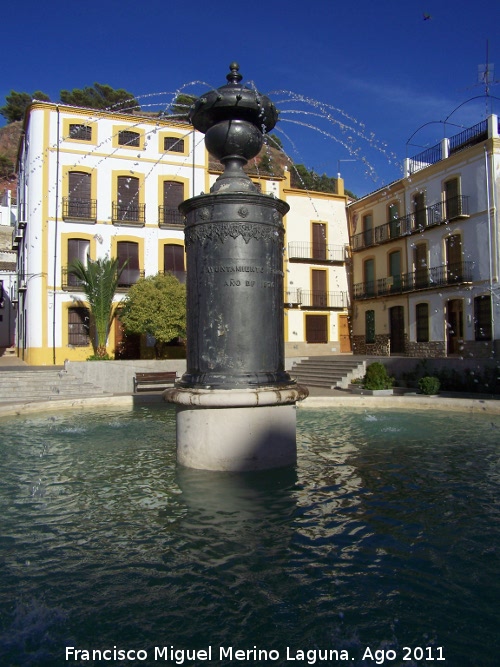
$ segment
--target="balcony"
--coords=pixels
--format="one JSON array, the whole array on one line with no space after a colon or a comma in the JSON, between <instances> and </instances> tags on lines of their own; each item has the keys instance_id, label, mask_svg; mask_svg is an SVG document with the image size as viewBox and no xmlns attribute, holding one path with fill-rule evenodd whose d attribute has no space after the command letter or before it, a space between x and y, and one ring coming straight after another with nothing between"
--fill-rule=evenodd
<instances>
[{"instance_id":1,"label":"balcony","mask_svg":"<svg viewBox=\"0 0 500 667\"><path fill-rule=\"evenodd\" d=\"M121 225L144 226L145 222L145 216L146 204L132 203L127 204L118 202L113 202L112 207L112 220L113 224Z\"/></svg>"},{"instance_id":2,"label":"balcony","mask_svg":"<svg viewBox=\"0 0 500 667\"><path fill-rule=\"evenodd\" d=\"M285 293L285 306L289 308L298 308L328 310L343 310L348 307L349 301L347 292L331 292L325 291L305 290L298 288L297 290L291 291Z\"/></svg>"},{"instance_id":3,"label":"balcony","mask_svg":"<svg viewBox=\"0 0 500 667\"><path fill-rule=\"evenodd\" d=\"M421 233L426 229L442 224L469 217L468 196L460 195L415 211L407 215L352 236L352 250L357 251L389 242L398 238L414 234Z\"/></svg>"},{"instance_id":4,"label":"balcony","mask_svg":"<svg viewBox=\"0 0 500 667\"><path fill-rule=\"evenodd\" d=\"M175 229L184 230L184 217L177 208L168 207L162 206L158 206L158 214L159 226L162 228L171 229Z\"/></svg>"},{"instance_id":5,"label":"balcony","mask_svg":"<svg viewBox=\"0 0 500 667\"><path fill-rule=\"evenodd\" d=\"M345 263L347 255L347 246L341 245L331 245L322 243L300 242L290 242L288 245L288 257L290 261L323 264L330 264L341 265Z\"/></svg>"},{"instance_id":6,"label":"balcony","mask_svg":"<svg viewBox=\"0 0 500 667\"><path fill-rule=\"evenodd\" d=\"M62 215L64 220L71 220L96 223L97 215L97 201L95 200L86 199L71 197L63 197L63 211Z\"/></svg>"},{"instance_id":7,"label":"balcony","mask_svg":"<svg viewBox=\"0 0 500 667\"><path fill-rule=\"evenodd\" d=\"M143 270L129 268L125 268L122 272L119 278L117 287L117 291L125 291L138 282L139 279L144 278L145 274Z\"/></svg>"},{"instance_id":8,"label":"balcony","mask_svg":"<svg viewBox=\"0 0 500 667\"><path fill-rule=\"evenodd\" d=\"M68 267L63 267L62 269L61 286L63 290L68 290L83 291L81 287L82 283L79 279L68 271Z\"/></svg>"},{"instance_id":9,"label":"balcony","mask_svg":"<svg viewBox=\"0 0 500 667\"><path fill-rule=\"evenodd\" d=\"M473 261L444 265L427 269L419 269L412 272L368 282L354 284L354 298L359 300L396 295L411 292L440 288L448 286L472 282Z\"/></svg>"}]
</instances>

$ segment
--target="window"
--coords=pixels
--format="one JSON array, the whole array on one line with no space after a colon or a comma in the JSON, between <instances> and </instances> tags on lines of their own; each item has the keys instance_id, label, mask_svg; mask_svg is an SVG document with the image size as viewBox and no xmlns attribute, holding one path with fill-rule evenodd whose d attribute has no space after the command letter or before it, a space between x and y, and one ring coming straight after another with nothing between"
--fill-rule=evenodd
<instances>
[{"instance_id":1,"label":"window","mask_svg":"<svg viewBox=\"0 0 500 667\"><path fill-rule=\"evenodd\" d=\"M167 226L175 226L183 224L183 218L178 208L180 204L184 201L184 187L183 183L172 181L164 181L163 186L163 206L160 210L160 224Z\"/></svg>"},{"instance_id":2,"label":"window","mask_svg":"<svg viewBox=\"0 0 500 667\"><path fill-rule=\"evenodd\" d=\"M73 140L92 141L92 127L82 124L69 124L69 138Z\"/></svg>"},{"instance_id":3,"label":"window","mask_svg":"<svg viewBox=\"0 0 500 667\"><path fill-rule=\"evenodd\" d=\"M176 244L165 244L164 249L164 271L165 273L169 272L179 279L181 282L185 282L184 246Z\"/></svg>"},{"instance_id":4,"label":"window","mask_svg":"<svg viewBox=\"0 0 500 667\"><path fill-rule=\"evenodd\" d=\"M364 245L369 246L373 244L373 216L370 214L363 216L362 223L363 227L363 231Z\"/></svg>"},{"instance_id":5,"label":"window","mask_svg":"<svg viewBox=\"0 0 500 667\"><path fill-rule=\"evenodd\" d=\"M447 283L461 282L463 278L462 247L461 234L453 234L446 238L446 257L447 279Z\"/></svg>"},{"instance_id":6,"label":"window","mask_svg":"<svg viewBox=\"0 0 500 667\"><path fill-rule=\"evenodd\" d=\"M474 298L474 316L475 338L476 341L487 341L492 340L492 320L491 299L490 295L483 295Z\"/></svg>"},{"instance_id":7,"label":"window","mask_svg":"<svg viewBox=\"0 0 500 667\"><path fill-rule=\"evenodd\" d=\"M118 201L113 208L113 220L119 221L140 222L144 222L144 205L139 204L139 179L135 177L123 176L118 176L117 189Z\"/></svg>"},{"instance_id":8,"label":"window","mask_svg":"<svg viewBox=\"0 0 500 667\"><path fill-rule=\"evenodd\" d=\"M429 342L429 305L426 303L420 303L416 305L416 342Z\"/></svg>"},{"instance_id":9,"label":"window","mask_svg":"<svg viewBox=\"0 0 500 667\"><path fill-rule=\"evenodd\" d=\"M399 291L401 288L401 252L399 250L389 253L389 271L391 291Z\"/></svg>"},{"instance_id":10,"label":"window","mask_svg":"<svg viewBox=\"0 0 500 667\"><path fill-rule=\"evenodd\" d=\"M365 312L365 342L368 344L375 343L375 310L369 310Z\"/></svg>"},{"instance_id":11,"label":"window","mask_svg":"<svg viewBox=\"0 0 500 667\"><path fill-rule=\"evenodd\" d=\"M141 135L136 132L128 130L123 130L118 132L118 144L123 146L140 147L140 141Z\"/></svg>"},{"instance_id":12,"label":"window","mask_svg":"<svg viewBox=\"0 0 500 667\"><path fill-rule=\"evenodd\" d=\"M425 193L416 193L413 197L413 203L414 225L415 228L422 228L426 226Z\"/></svg>"},{"instance_id":13,"label":"window","mask_svg":"<svg viewBox=\"0 0 500 667\"><path fill-rule=\"evenodd\" d=\"M306 343L328 343L328 320L327 315L306 315Z\"/></svg>"},{"instance_id":14,"label":"window","mask_svg":"<svg viewBox=\"0 0 500 667\"><path fill-rule=\"evenodd\" d=\"M363 265L364 275L364 293L368 296L375 296L375 263L374 259L366 259Z\"/></svg>"},{"instance_id":15,"label":"window","mask_svg":"<svg viewBox=\"0 0 500 667\"><path fill-rule=\"evenodd\" d=\"M326 252L327 248L326 241L326 223L312 223L312 259L325 260L326 258Z\"/></svg>"},{"instance_id":16,"label":"window","mask_svg":"<svg viewBox=\"0 0 500 667\"><path fill-rule=\"evenodd\" d=\"M328 307L327 298L327 272L324 270L312 270L312 301L311 305L315 307Z\"/></svg>"},{"instance_id":17,"label":"window","mask_svg":"<svg viewBox=\"0 0 500 667\"><path fill-rule=\"evenodd\" d=\"M83 239L68 239L68 244L67 248L68 256L68 267L74 260L79 260L86 267L90 248L90 241ZM67 286L76 287L80 286L80 282L77 277L68 272L67 277Z\"/></svg>"},{"instance_id":18,"label":"window","mask_svg":"<svg viewBox=\"0 0 500 667\"><path fill-rule=\"evenodd\" d=\"M85 172L71 171L68 175L68 196L64 203L64 217L75 219L90 220L95 219L96 215L95 208L95 203L91 199L91 174Z\"/></svg>"},{"instance_id":19,"label":"window","mask_svg":"<svg viewBox=\"0 0 500 667\"><path fill-rule=\"evenodd\" d=\"M427 262L427 245L424 243L420 243L415 246L414 251L415 284L416 288L423 288L427 286L429 281Z\"/></svg>"},{"instance_id":20,"label":"window","mask_svg":"<svg viewBox=\"0 0 500 667\"><path fill-rule=\"evenodd\" d=\"M118 266L120 268L124 267L119 279L118 284L119 287L129 287L138 281L140 276L139 261L139 248L138 243L126 241L119 241L117 244Z\"/></svg>"},{"instance_id":21,"label":"window","mask_svg":"<svg viewBox=\"0 0 500 667\"><path fill-rule=\"evenodd\" d=\"M461 200L459 196L459 178L454 178L444 182L444 188L446 217L448 220L453 219L459 216L461 212L460 207Z\"/></svg>"},{"instance_id":22,"label":"window","mask_svg":"<svg viewBox=\"0 0 500 667\"><path fill-rule=\"evenodd\" d=\"M185 143L183 138L173 137L164 137L164 151L184 153L185 149Z\"/></svg>"},{"instance_id":23,"label":"window","mask_svg":"<svg viewBox=\"0 0 500 667\"><path fill-rule=\"evenodd\" d=\"M389 226L390 238L396 238L400 236L399 208L399 204L396 202L388 205L388 216Z\"/></svg>"},{"instance_id":24,"label":"window","mask_svg":"<svg viewBox=\"0 0 500 667\"><path fill-rule=\"evenodd\" d=\"M88 309L84 307L73 307L68 309L68 344L75 347L84 346L88 346L90 343L90 314Z\"/></svg>"}]
</instances>

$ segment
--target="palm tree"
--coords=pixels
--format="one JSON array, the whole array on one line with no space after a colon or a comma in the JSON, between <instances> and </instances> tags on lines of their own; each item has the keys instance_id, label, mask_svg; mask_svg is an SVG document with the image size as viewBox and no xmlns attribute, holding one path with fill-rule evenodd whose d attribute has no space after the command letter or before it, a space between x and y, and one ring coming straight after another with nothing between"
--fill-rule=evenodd
<instances>
[{"instance_id":1,"label":"palm tree","mask_svg":"<svg viewBox=\"0 0 500 667\"><path fill-rule=\"evenodd\" d=\"M111 326L116 313L113 302L119 279L126 264L118 265L118 259L111 259L107 256L101 259L94 260L88 259L86 265L80 260L73 260L68 267L68 273L76 277L86 297L95 329L95 337L92 341L96 358L107 358L106 344Z\"/></svg>"}]
</instances>

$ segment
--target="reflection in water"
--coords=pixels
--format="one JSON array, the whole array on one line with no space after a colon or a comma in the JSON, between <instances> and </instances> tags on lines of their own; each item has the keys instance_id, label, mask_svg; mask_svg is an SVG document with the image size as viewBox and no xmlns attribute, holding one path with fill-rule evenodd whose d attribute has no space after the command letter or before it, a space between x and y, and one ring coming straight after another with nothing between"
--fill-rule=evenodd
<instances>
[{"instance_id":1,"label":"reflection in water","mask_svg":"<svg viewBox=\"0 0 500 667\"><path fill-rule=\"evenodd\" d=\"M154 646L196 649L226 647L275 649L281 656L271 664L285 665L287 645L292 650L334 649L349 651L349 665L375 664L362 658L366 646L396 650L399 665L418 664L403 660L403 646L442 648L448 665L495 665L499 588L498 541L500 519L497 504L499 478L498 417L430 413L426 416L392 412L298 410L299 461L295 469L245 474L205 472L180 468L175 463L175 411L162 406L158 408L3 419L0 443L0 510L2 518L0 576L0 665L64 665L64 646L101 649L117 647L146 651L149 659L136 664L154 664Z\"/></svg>"}]
</instances>

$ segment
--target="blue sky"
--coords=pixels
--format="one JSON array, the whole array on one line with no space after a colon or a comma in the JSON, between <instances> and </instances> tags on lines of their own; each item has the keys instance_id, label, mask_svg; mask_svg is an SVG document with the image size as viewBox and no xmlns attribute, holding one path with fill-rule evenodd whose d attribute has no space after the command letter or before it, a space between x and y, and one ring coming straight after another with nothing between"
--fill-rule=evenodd
<instances>
[{"instance_id":1,"label":"blue sky","mask_svg":"<svg viewBox=\"0 0 500 667\"><path fill-rule=\"evenodd\" d=\"M488 107L484 96L485 87L478 82L478 66L485 63L488 43L490 63L496 64L494 79L500 80L499 0L353 0L349 3L332 0L244 3L233 0L174 2L167 0L107 0L82 2L25 0L21 3L10 3L2 9L3 72L0 78L0 105L11 89L32 93L39 89L57 101L61 89L81 88L97 82L126 89L157 110L167 105L175 92L193 81L203 82L185 87L185 92L200 94L209 86L223 86L230 61L238 60L244 82L253 82L261 92L292 91L270 94L282 113L277 132L292 160L334 176L340 167L347 188L361 196L400 177L402 160L444 137L445 127L449 136L480 121L487 112L500 113L500 84L491 83ZM322 103L314 106L289 98L299 96ZM320 131L310 129L300 123L316 126Z\"/></svg>"}]
</instances>

